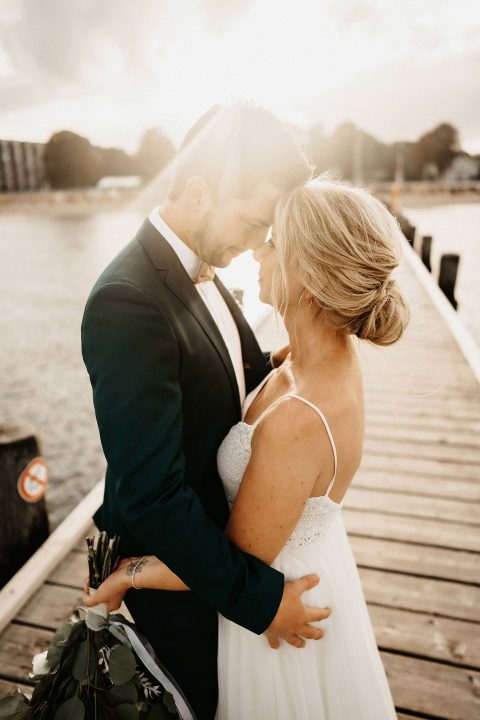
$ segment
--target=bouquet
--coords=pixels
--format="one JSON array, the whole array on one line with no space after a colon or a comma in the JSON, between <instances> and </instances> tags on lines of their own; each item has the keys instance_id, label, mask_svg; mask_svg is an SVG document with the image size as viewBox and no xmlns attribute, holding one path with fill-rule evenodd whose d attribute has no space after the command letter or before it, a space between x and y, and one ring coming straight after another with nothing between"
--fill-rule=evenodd
<instances>
[{"instance_id":1,"label":"bouquet","mask_svg":"<svg viewBox=\"0 0 480 720\"><path fill-rule=\"evenodd\" d=\"M181 690L166 669L162 667L147 640L121 614L109 614L104 603L90 608L78 608L68 622L57 630L47 651L34 657L32 678L36 684L31 698L18 692L0 700L0 718L15 720L134 720L194 720L194 714ZM87 537L90 592L95 591L117 565L119 540L117 536L110 540L104 531L96 540ZM80 612L85 612L85 618L81 618Z\"/></svg>"}]
</instances>

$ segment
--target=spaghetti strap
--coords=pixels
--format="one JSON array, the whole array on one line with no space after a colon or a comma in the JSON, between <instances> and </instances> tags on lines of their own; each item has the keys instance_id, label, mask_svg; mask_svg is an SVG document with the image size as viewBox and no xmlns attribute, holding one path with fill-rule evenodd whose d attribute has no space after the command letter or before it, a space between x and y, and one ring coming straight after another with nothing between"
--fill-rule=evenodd
<instances>
[{"instance_id":1,"label":"spaghetti strap","mask_svg":"<svg viewBox=\"0 0 480 720\"><path fill-rule=\"evenodd\" d=\"M323 423L330 441L334 458L334 472L324 497L328 497L336 478L338 460L336 447L330 427L326 418L322 411L310 401L299 395L291 393L283 397L289 397L297 399L309 406L319 415Z\"/></svg>"},{"instance_id":2,"label":"spaghetti strap","mask_svg":"<svg viewBox=\"0 0 480 720\"><path fill-rule=\"evenodd\" d=\"M252 427L255 428L259 422L263 419L264 415L281 401L287 398L295 398L312 408L320 417L323 423L330 441L334 458L334 473L326 492L323 497L328 497L336 478L338 460L337 459L337 451L333 436L326 418L322 411L310 401L299 395L292 393L283 396L276 401L271 405L265 409L253 424Z\"/></svg>"}]
</instances>

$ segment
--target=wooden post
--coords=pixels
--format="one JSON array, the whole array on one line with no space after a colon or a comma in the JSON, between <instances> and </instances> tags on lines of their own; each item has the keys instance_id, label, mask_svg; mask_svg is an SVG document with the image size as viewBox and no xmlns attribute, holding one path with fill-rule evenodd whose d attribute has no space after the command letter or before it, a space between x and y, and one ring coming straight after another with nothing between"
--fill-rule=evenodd
<instances>
[{"instance_id":1,"label":"wooden post","mask_svg":"<svg viewBox=\"0 0 480 720\"><path fill-rule=\"evenodd\" d=\"M431 271L431 254L432 240L432 236L423 236L422 240L421 249L421 258L423 263L430 273Z\"/></svg>"},{"instance_id":2,"label":"wooden post","mask_svg":"<svg viewBox=\"0 0 480 720\"><path fill-rule=\"evenodd\" d=\"M230 291L233 297L237 303L242 309L243 307L244 290L240 288L232 288Z\"/></svg>"},{"instance_id":3,"label":"wooden post","mask_svg":"<svg viewBox=\"0 0 480 720\"><path fill-rule=\"evenodd\" d=\"M402 229L405 236L410 245L413 247L414 243L416 228L409 224L405 225Z\"/></svg>"},{"instance_id":4,"label":"wooden post","mask_svg":"<svg viewBox=\"0 0 480 720\"><path fill-rule=\"evenodd\" d=\"M2 520L0 524L0 587L4 585L23 565L48 537L49 533L48 517L44 495L47 484L47 475L44 461L40 454L38 442L32 429L26 426L8 425L0 425L0 506L2 510Z\"/></svg>"},{"instance_id":5,"label":"wooden post","mask_svg":"<svg viewBox=\"0 0 480 720\"><path fill-rule=\"evenodd\" d=\"M439 286L455 309L457 309L458 304L454 296L456 279L457 275L460 256L457 254L444 254L441 258L440 263L439 282Z\"/></svg>"}]
</instances>

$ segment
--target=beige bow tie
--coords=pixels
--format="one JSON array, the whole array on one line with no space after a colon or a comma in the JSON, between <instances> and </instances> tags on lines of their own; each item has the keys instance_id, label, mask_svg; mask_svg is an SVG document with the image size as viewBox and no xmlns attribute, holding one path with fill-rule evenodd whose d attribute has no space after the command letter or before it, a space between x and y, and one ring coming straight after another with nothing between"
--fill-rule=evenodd
<instances>
[{"instance_id":1,"label":"beige bow tie","mask_svg":"<svg viewBox=\"0 0 480 720\"><path fill-rule=\"evenodd\" d=\"M197 276L193 280L194 283L197 284L201 282L213 281L215 274L215 268L207 263L206 262L202 262L199 267Z\"/></svg>"}]
</instances>

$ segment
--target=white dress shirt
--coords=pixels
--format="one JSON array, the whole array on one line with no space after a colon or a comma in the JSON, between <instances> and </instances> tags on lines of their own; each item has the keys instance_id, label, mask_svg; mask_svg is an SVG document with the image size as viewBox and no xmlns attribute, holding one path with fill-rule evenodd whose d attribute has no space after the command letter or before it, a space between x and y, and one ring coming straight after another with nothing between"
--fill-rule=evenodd
<instances>
[{"instance_id":1,"label":"white dress shirt","mask_svg":"<svg viewBox=\"0 0 480 720\"><path fill-rule=\"evenodd\" d=\"M240 339L237 327L225 301L213 281L199 282L195 286L216 324L221 334L229 353L234 369L239 390L241 407L245 399L246 390ZM196 278L202 261L174 232L167 224L160 213L161 207L157 206L149 213L149 219L152 224L170 245L176 254L192 281Z\"/></svg>"}]
</instances>

